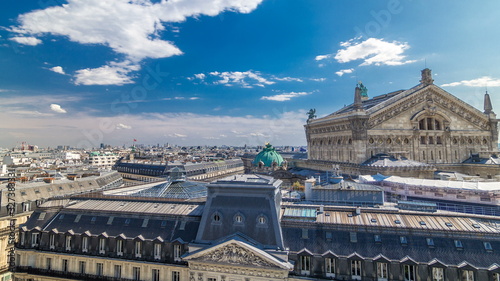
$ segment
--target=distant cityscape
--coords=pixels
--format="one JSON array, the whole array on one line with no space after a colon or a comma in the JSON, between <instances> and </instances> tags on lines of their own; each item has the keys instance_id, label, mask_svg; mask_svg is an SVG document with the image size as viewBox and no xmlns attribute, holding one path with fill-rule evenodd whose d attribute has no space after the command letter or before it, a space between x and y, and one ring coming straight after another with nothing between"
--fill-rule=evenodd
<instances>
[{"instance_id":1,"label":"distant cityscape","mask_svg":"<svg viewBox=\"0 0 500 281\"><path fill-rule=\"evenodd\" d=\"M31 144L1 150L0 221L3 228L0 247L9 254L0 256L3 280L169 280L176 281L321 280L414 281L423 280L500 281L500 160L498 152L498 124L488 92L484 96L484 107L482 112L434 85L430 69L425 68L416 87L369 98L367 87L359 82L353 92L353 103L319 119L311 109L305 128L307 146L231 146L133 145L129 147L113 147L104 143L93 149L72 148L64 145L43 149Z\"/></svg>"}]
</instances>

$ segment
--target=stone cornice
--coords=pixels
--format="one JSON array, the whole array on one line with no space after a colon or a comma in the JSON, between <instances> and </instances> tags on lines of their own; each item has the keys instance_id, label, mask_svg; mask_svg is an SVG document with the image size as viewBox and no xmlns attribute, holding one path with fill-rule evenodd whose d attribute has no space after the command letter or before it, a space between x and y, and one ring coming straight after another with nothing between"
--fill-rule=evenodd
<instances>
[{"instance_id":1,"label":"stone cornice","mask_svg":"<svg viewBox=\"0 0 500 281\"><path fill-rule=\"evenodd\" d=\"M455 114L481 129L486 130L490 129L489 120L483 113L438 87L434 85L430 85L412 93L412 95L406 95L393 103L378 111L374 110L372 111L373 115L371 115L367 127L372 128L394 117L395 117L409 109L425 102L430 99L432 99L432 103L446 110ZM383 103L391 101L391 99Z\"/></svg>"}]
</instances>

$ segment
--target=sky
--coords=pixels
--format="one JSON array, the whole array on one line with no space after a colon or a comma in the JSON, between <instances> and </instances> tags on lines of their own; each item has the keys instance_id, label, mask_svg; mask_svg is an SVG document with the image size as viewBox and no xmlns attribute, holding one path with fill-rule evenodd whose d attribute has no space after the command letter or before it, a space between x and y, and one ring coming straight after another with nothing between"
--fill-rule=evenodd
<instances>
[{"instance_id":1,"label":"sky","mask_svg":"<svg viewBox=\"0 0 500 281\"><path fill-rule=\"evenodd\" d=\"M333 0L156 0L51 0L29 1L4 0L0 12L0 147L11 148L26 143L42 147L62 145L89 148L105 144L130 146L135 138L140 144L201 145L261 145L267 142L277 145L306 145L304 127L309 109L315 108L317 117L325 116L353 102L355 83L362 81L371 97L418 85L421 71L424 67L432 68L435 84L482 111L484 92L490 92L494 110L500 111L500 41L500 18L494 11L500 10L500 1L486 0L479 5L474 2L391 0L385 1Z\"/></svg>"}]
</instances>

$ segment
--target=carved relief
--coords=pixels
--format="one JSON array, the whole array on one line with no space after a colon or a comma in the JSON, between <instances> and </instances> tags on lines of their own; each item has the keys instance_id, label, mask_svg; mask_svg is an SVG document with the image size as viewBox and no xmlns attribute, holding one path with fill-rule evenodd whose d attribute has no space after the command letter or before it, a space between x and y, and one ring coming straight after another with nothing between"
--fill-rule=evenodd
<instances>
[{"instance_id":1,"label":"carved relief","mask_svg":"<svg viewBox=\"0 0 500 281\"><path fill-rule=\"evenodd\" d=\"M207 254L197 259L197 260L202 261L243 265L260 266L272 267L276 267L276 266L251 252L235 244L230 244Z\"/></svg>"},{"instance_id":2,"label":"carved relief","mask_svg":"<svg viewBox=\"0 0 500 281\"><path fill-rule=\"evenodd\" d=\"M408 100L395 107L391 107L371 117L368 123L368 128L372 128L381 123L402 113L408 109L413 107L425 101L425 105L423 109L426 110L429 115L434 115L437 111L437 105L438 105L458 115L463 116L463 118L485 130L489 130L489 125L484 116L479 116L472 111L448 99L444 96L436 92L432 91L432 93L423 94Z\"/></svg>"}]
</instances>

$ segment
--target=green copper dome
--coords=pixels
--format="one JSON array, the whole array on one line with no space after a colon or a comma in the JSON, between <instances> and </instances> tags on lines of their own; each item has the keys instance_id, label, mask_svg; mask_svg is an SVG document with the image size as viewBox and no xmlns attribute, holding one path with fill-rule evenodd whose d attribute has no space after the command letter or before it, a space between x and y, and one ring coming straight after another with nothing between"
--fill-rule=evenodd
<instances>
[{"instance_id":1,"label":"green copper dome","mask_svg":"<svg viewBox=\"0 0 500 281\"><path fill-rule=\"evenodd\" d=\"M277 166L281 166L284 161L282 157L274 148L271 144L267 143L265 148L255 157L252 163L254 166L258 166L260 161L262 161L265 167L272 167L273 162L276 162Z\"/></svg>"}]
</instances>

